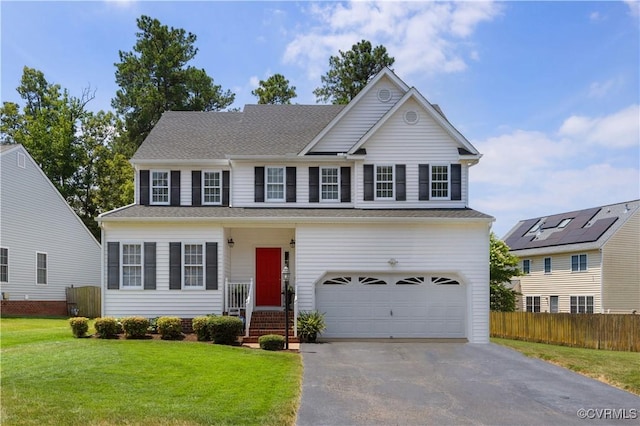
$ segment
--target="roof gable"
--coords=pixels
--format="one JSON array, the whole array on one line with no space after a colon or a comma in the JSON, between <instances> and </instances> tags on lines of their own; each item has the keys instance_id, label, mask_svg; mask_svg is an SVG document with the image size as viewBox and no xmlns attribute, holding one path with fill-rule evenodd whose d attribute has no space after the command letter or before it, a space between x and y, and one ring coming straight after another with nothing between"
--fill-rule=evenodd
<instances>
[{"instance_id":1,"label":"roof gable","mask_svg":"<svg viewBox=\"0 0 640 426\"><path fill-rule=\"evenodd\" d=\"M416 101L430 117L458 143L459 153L462 155L476 157L477 160L482 156L473 145L459 132L449 122L443 115L439 107L437 109L424 98L415 88L411 88L381 119L349 150L349 154L352 154L359 150L393 115L411 100ZM459 151L463 148L463 152Z\"/></svg>"},{"instance_id":2,"label":"roof gable","mask_svg":"<svg viewBox=\"0 0 640 426\"><path fill-rule=\"evenodd\" d=\"M388 81L394 87L402 93L404 93L410 88L386 66L358 93L355 98L351 100L339 114L311 141L300 151L299 155L304 155L308 154L328 135L331 130L336 128L339 124L348 119L349 114L356 109L364 99L368 97L382 81Z\"/></svg>"}]
</instances>

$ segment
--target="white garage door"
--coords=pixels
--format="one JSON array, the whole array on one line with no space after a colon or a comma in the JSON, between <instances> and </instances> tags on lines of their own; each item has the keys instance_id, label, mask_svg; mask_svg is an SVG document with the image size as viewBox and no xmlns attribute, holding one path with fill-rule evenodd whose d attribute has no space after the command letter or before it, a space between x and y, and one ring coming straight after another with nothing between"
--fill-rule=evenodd
<instances>
[{"instance_id":1,"label":"white garage door","mask_svg":"<svg viewBox=\"0 0 640 426\"><path fill-rule=\"evenodd\" d=\"M466 338L465 326L466 312L466 288L455 279L439 276L387 276L362 274L353 276L329 275L317 284L316 299L317 310L324 312L327 328L322 337L345 338Z\"/></svg>"}]
</instances>

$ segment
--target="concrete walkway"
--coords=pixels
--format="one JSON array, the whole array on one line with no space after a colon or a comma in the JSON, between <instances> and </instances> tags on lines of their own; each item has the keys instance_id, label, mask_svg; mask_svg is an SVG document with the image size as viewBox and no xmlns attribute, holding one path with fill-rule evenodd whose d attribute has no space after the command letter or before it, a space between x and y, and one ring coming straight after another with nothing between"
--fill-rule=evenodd
<instances>
[{"instance_id":1,"label":"concrete walkway","mask_svg":"<svg viewBox=\"0 0 640 426\"><path fill-rule=\"evenodd\" d=\"M298 425L548 425L595 424L640 425L640 397L537 359L528 358L513 350L493 344L479 345L464 343L395 343L385 342L339 342L301 345L304 367L302 399L297 421Z\"/></svg>"}]
</instances>

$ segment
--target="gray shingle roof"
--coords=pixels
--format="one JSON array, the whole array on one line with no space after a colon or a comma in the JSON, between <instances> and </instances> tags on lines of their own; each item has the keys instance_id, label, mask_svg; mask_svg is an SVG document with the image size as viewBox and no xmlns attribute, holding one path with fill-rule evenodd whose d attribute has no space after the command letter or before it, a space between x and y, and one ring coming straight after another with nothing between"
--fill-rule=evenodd
<instances>
[{"instance_id":1,"label":"gray shingle roof","mask_svg":"<svg viewBox=\"0 0 640 426\"><path fill-rule=\"evenodd\" d=\"M166 111L132 158L132 161L157 160L194 160L223 159L230 155L282 155L299 152L343 109L345 105L246 105L243 112L210 112Z\"/></svg>"},{"instance_id":2,"label":"gray shingle roof","mask_svg":"<svg viewBox=\"0 0 640 426\"><path fill-rule=\"evenodd\" d=\"M468 208L460 209L354 209L346 208L342 209L332 208L252 208L228 207L154 206L131 205L101 215L99 219L110 220L126 219L157 220L166 219L172 221L178 219L211 220L223 220L262 219L269 220L276 219L284 221L293 218L298 220L323 221L335 219L336 223L342 220L351 221L359 219L398 219L398 221L414 219L470 219L493 220L491 216Z\"/></svg>"},{"instance_id":3,"label":"gray shingle roof","mask_svg":"<svg viewBox=\"0 0 640 426\"><path fill-rule=\"evenodd\" d=\"M601 247L630 217L640 209L640 200L632 201L535 218L520 221L508 232L504 239L505 243L520 256L568 251L596 249Z\"/></svg>"}]
</instances>

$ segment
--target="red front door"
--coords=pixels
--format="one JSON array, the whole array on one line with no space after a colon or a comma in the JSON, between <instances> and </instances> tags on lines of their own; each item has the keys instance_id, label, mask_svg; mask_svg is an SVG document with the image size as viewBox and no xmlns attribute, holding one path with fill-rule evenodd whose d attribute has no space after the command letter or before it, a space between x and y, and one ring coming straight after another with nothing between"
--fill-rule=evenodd
<instances>
[{"instance_id":1,"label":"red front door","mask_svg":"<svg viewBox=\"0 0 640 426\"><path fill-rule=\"evenodd\" d=\"M281 248L256 248L256 306L281 306Z\"/></svg>"}]
</instances>

